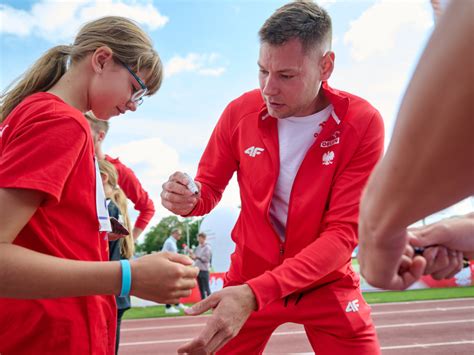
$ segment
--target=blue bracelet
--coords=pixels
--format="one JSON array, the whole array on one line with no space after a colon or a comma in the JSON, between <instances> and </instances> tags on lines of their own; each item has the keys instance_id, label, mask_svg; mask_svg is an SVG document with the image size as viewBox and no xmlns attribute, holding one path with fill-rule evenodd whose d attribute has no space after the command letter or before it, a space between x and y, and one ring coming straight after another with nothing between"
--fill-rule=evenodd
<instances>
[{"instance_id":1,"label":"blue bracelet","mask_svg":"<svg viewBox=\"0 0 474 355\"><path fill-rule=\"evenodd\" d=\"M129 260L120 260L121 267L122 273L122 285L120 295L121 297L128 296L130 292L131 286L131 269Z\"/></svg>"}]
</instances>

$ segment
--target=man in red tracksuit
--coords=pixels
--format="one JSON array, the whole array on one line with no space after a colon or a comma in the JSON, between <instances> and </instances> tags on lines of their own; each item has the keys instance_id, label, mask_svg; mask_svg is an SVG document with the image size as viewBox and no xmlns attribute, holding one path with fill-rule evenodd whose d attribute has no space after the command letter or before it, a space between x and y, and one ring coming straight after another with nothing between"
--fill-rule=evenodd
<instances>
[{"instance_id":1,"label":"man in red tracksuit","mask_svg":"<svg viewBox=\"0 0 474 355\"><path fill-rule=\"evenodd\" d=\"M261 48L258 62L260 89L246 93L228 105L214 130L199 165L196 181L200 191L195 196L185 187L189 180L180 172L175 172L163 186L162 202L165 207L180 215L202 215L209 212L218 202L233 173L237 172L242 204L241 213L231 234L236 246L225 281L225 288L196 305L187 314L199 314L210 308L214 309L212 316L198 337L177 350L184 353L209 352L244 354L261 354L273 331L281 324L291 322L303 324L311 345L317 354L378 354L380 350L368 306L361 295L358 276L351 267L351 254L357 243L358 206L361 193L369 175L383 151L383 123L378 111L363 99L330 87L327 83L334 66L334 53L330 51L331 23L328 13L312 2L294 2L281 7L268 19L260 31Z\"/></svg>"}]
</instances>

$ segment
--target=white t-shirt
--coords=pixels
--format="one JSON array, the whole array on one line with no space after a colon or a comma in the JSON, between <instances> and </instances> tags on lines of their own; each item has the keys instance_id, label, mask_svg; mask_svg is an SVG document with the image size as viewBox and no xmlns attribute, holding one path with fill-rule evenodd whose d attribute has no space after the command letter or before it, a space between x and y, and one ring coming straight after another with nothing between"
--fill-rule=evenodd
<instances>
[{"instance_id":1,"label":"white t-shirt","mask_svg":"<svg viewBox=\"0 0 474 355\"><path fill-rule=\"evenodd\" d=\"M274 192L270 208L270 218L273 225L281 240L285 241L285 234L289 201L294 179L307 152L322 129L322 125L328 118L333 110L333 106L329 105L328 107L314 114L304 117L291 117L283 119L278 119L279 155L280 159L280 169L277 183Z\"/></svg>"}]
</instances>

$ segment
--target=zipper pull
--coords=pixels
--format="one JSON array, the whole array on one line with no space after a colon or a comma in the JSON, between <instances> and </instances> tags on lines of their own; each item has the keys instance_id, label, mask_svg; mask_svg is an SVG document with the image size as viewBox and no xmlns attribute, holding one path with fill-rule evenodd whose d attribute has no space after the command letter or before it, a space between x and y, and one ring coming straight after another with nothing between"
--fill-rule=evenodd
<instances>
[{"instance_id":1,"label":"zipper pull","mask_svg":"<svg viewBox=\"0 0 474 355\"><path fill-rule=\"evenodd\" d=\"M283 256L284 252L284 248L283 244L280 244L280 255Z\"/></svg>"}]
</instances>

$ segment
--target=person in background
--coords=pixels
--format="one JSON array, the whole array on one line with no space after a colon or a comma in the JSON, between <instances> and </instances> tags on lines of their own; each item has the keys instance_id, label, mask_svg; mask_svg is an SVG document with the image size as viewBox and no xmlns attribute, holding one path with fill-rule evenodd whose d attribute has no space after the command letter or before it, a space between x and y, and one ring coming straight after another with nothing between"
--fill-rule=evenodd
<instances>
[{"instance_id":1,"label":"person in background","mask_svg":"<svg viewBox=\"0 0 474 355\"><path fill-rule=\"evenodd\" d=\"M127 230L131 230L131 224L127 208L127 197L118 185L118 174L113 164L105 160L99 160L99 169L101 176L105 194L107 201L107 205L109 216L117 219ZM133 236L130 234L119 239L113 240L109 240L109 260L131 259L134 255L135 245ZM115 353L118 354L120 339L120 335L121 321L124 313L131 308L131 304L130 295L125 296L116 296L117 312L117 321L116 342Z\"/></svg>"},{"instance_id":2,"label":"person in background","mask_svg":"<svg viewBox=\"0 0 474 355\"><path fill-rule=\"evenodd\" d=\"M335 53L331 50L332 32L331 18L326 11L311 1L295 1L282 6L270 16L259 31L260 43L258 70L260 89L245 93L226 107L210 138L199 164L196 180L199 190L196 195L186 187L190 180L181 172L175 172L163 186L162 204L172 212L184 216L205 214L215 207L233 174L237 173L242 205L240 215L231 234L236 245L224 283L225 287L196 304L186 313L196 315L213 308L213 313L199 335L178 349L179 353L188 353L261 354L273 331L282 323L293 322L304 325L307 337L316 354L380 354L380 348L368 305L363 298L359 285L359 277L351 267L351 255L357 243L357 229L360 195L372 170L382 155L384 134L383 121L378 111L364 99L330 86L328 82L335 66Z\"/></svg>"},{"instance_id":3,"label":"person in background","mask_svg":"<svg viewBox=\"0 0 474 355\"><path fill-rule=\"evenodd\" d=\"M192 260L184 255L160 253L133 260L109 261L107 239L103 236L110 228L102 184L95 159L91 133L83 112L92 110L105 120L129 110L135 111L143 98L157 93L162 79L162 65L149 37L134 22L123 17L107 16L88 23L81 27L72 45L59 45L50 49L1 95L0 106L0 354L86 354L109 355L115 352L116 320L115 295L134 295L157 302L173 302L190 294L196 283L197 269L192 266Z\"/></svg>"},{"instance_id":4,"label":"person in background","mask_svg":"<svg viewBox=\"0 0 474 355\"><path fill-rule=\"evenodd\" d=\"M427 260L432 261L430 247L443 247L443 253L436 264L442 263L444 271L431 267L436 277L450 277L461 268L463 258L472 258L474 221L470 215L440 222L417 231L408 231L407 226L474 194L474 146L472 136L474 125L471 107L474 100L473 42L474 24L474 6L468 1L452 1L440 19L420 59L401 104L392 138L385 157L377 167L371 177L362 198L359 228L360 244L358 257L362 274L371 285L388 289L406 289L430 269ZM406 258L405 251L413 246L425 246L424 254ZM406 158L412 155L416 160Z\"/></svg>"},{"instance_id":5,"label":"person in background","mask_svg":"<svg viewBox=\"0 0 474 355\"><path fill-rule=\"evenodd\" d=\"M148 194L142 186L139 180L131 169L126 166L117 158L113 158L103 152L102 148L102 144L106 136L109 129L109 122L104 120L99 119L94 115L92 111L88 111L85 115L88 120L92 133L94 143L95 153L98 159L104 159L112 163L118 172L119 178L118 184L125 194L132 202L135 208L139 213L132 231L133 238L136 240L144 230L155 213L154 205Z\"/></svg>"},{"instance_id":6,"label":"person in background","mask_svg":"<svg viewBox=\"0 0 474 355\"><path fill-rule=\"evenodd\" d=\"M199 267L198 281L198 285L201 296L201 299L205 299L207 297L211 294L209 283L210 261L211 263L212 253L211 246L206 242L207 236L205 233L202 232L198 234L198 240L199 244L194 251L190 250L189 255L195 262L195 266Z\"/></svg>"},{"instance_id":7,"label":"person in background","mask_svg":"<svg viewBox=\"0 0 474 355\"><path fill-rule=\"evenodd\" d=\"M165 241L162 248L161 252L167 252L171 253L178 254L178 248L177 243L181 238L182 232L179 228L175 228L171 230L171 234ZM181 303L176 303L173 307L170 303L165 305L165 314L176 314L180 313L180 309L185 311L188 307Z\"/></svg>"}]
</instances>

